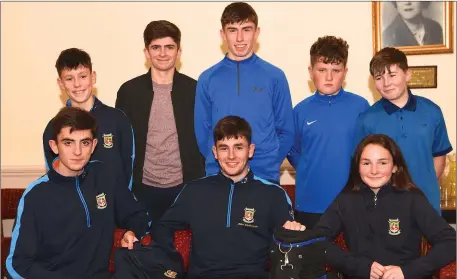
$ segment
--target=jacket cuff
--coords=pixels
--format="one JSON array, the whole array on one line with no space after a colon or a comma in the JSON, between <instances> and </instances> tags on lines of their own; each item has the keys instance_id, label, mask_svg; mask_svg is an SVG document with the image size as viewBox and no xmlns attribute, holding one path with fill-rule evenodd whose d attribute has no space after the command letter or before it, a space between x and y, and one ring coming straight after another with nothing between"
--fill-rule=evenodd
<instances>
[{"instance_id":1,"label":"jacket cuff","mask_svg":"<svg viewBox=\"0 0 457 279\"><path fill-rule=\"evenodd\" d=\"M371 267L373 263L373 261L368 260L364 260L359 266L358 270L357 271L357 276L364 278L368 278L370 277Z\"/></svg>"}]
</instances>

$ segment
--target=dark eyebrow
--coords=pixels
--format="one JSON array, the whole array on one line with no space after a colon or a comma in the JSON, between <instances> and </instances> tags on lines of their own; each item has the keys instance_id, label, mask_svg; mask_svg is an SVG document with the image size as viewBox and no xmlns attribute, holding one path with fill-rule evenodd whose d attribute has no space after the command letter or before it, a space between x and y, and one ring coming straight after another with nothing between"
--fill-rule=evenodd
<instances>
[{"instance_id":1,"label":"dark eyebrow","mask_svg":"<svg viewBox=\"0 0 457 279\"><path fill-rule=\"evenodd\" d=\"M173 44L170 44L166 45L163 46L167 47L175 47L175 45ZM149 47L160 47L163 45L152 45Z\"/></svg>"}]
</instances>

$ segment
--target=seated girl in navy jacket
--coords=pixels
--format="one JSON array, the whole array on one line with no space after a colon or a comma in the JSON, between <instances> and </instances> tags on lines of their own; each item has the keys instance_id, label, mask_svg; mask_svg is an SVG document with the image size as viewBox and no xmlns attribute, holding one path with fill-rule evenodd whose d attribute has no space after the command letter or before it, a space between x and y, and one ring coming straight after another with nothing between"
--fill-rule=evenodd
<instances>
[{"instance_id":1,"label":"seated girl in navy jacket","mask_svg":"<svg viewBox=\"0 0 457 279\"><path fill-rule=\"evenodd\" d=\"M346 186L329 207L316 225L316 229L321 230L327 235L333 238L342 232L349 252L344 251L333 243L329 245L327 252L329 265L344 273L348 278L393 279L408 279L431 278L433 272L456 259L455 241L456 233L433 208L420 189L413 183L403 156L398 146L392 139L385 135L369 135L357 146L351 165L350 175ZM421 256L421 240L423 235L433 247L426 256Z\"/></svg>"}]
</instances>

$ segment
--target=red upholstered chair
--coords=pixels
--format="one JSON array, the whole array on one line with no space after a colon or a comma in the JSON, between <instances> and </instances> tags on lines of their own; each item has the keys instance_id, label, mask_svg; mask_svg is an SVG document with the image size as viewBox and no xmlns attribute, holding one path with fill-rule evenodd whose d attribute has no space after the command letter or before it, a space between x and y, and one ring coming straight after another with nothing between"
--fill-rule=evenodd
<instances>
[{"instance_id":1,"label":"red upholstered chair","mask_svg":"<svg viewBox=\"0 0 457 279\"><path fill-rule=\"evenodd\" d=\"M184 263L185 271L188 267L188 261L190 252L191 238L191 232L188 228L188 230L179 231L175 232L174 239L174 243L177 250L182 255ZM113 273L115 271L114 260L114 253L115 249L121 247L121 240L125 230L121 229L117 229L114 233L114 242L113 246L110 260L109 271ZM150 235L146 235L141 241L142 245L147 245L151 243L151 239Z\"/></svg>"},{"instance_id":2,"label":"red upholstered chair","mask_svg":"<svg viewBox=\"0 0 457 279\"><path fill-rule=\"evenodd\" d=\"M455 279L456 277L456 261L454 261L452 262L441 269L439 271L438 275L439 279Z\"/></svg>"},{"instance_id":3,"label":"red upholstered chair","mask_svg":"<svg viewBox=\"0 0 457 279\"><path fill-rule=\"evenodd\" d=\"M295 185L290 185L291 184L287 185L281 185L286 192L290 198L292 203L293 208L294 207L295 201Z\"/></svg>"},{"instance_id":4,"label":"red upholstered chair","mask_svg":"<svg viewBox=\"0 0 457 279\"><path fill-rule=\"evenodd\" d=\"M19 202L25 190L26 189L16 189L12 188L12 189L7 188L5 189L1 189L1 262L2 260L1 267L1 277L6 276L6 269L5 265L6 257L8 256L11 242L11 237L5 237L3 230L3 221L10 219L15 219L17 215L17 210Z\"/></svg>"},{"instance_id":5,"label":"red upholstered chair","mask_svg":"<svg viewBox=\"0 0 457 279\"><path fill-rule=\"evenodd\" d=\"M456 261L454 261L437 271L437 272L434 277L436 278L443 279L447 279L456 278ZM433 247L430 243L429 244L425 238L422 239L421 248L421 255L425 255L429 252L427 251Z\"/></svg>"}]
</instances>

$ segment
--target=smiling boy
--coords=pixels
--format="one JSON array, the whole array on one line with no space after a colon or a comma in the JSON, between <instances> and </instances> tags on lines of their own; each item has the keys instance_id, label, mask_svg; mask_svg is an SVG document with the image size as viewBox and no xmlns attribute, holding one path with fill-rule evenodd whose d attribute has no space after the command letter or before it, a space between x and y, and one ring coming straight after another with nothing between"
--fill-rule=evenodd
<instances>
[{"instance_id":1,"label":"smiling boy","mask_svg":"<svg viewBox=\"0 0 457 279\"><path fill-rule=\"evenodd\" d=\"M374 80L375 86L382 98L372 106L364 113L359 116L357 123L357 130L354 145L358 144L364 137L370 134L385 134L392 138L399 146L404 156L414 183L422 190L436 210L440 213L440 195L438 179L444 171L445 163L445 157L452 149L448 136L444 118L440 107L430 100L424 97L414 95L408 88L407 84L411 77L411 71L408 67L407 57L403 52L395 48L386 47L375 54L370 62L370 73Z\"/></svg>"},{"instance_id":2,"label":"smiling boy","mask_svg":"<svg viewBox=\"0 0 457 279\"><path fill-rule=\"evenodd\" d=\"M71 48L62 51L59 56L55 65L58 75L57 82L60 88L69 98L66 103L66 107L77 107L92 113L97 120L98 124L98 132L96 136L99 143L92 155L92 160L99 160L109 164L121 164L126 187L131 188L132 167L134 160L133 134L130 122L124 113L119 110L103 104L94 94L94 86L96 82L96 72L92 70L92 65L91 58L88 53L83 50L75 48ZM49 144L52 135L51 130L51 120L48 124L43 134L43 146L47 170L51 169L52 164L58 155L54 153Z\"/></svg>"},{"instance_id":3,"label":"smiling boy","mask_svg":"<svg viewBox=\"0 0 457 279\"><path fill-rule=\"evenodd\" d=\"M250 161L250 167L258 176L278 184L280 176L280 167L291 147L293 142L293 117L290 91L286 77L283 71L262 59L254 53L257 39L260 33L257 14L249 4L241 2L237 2L228 5L224 10L221 19L222 28L220 32L221 37L227 47L228 52L222 61L204 71L198 79L195 106L195 131L200 151L206 159L206 175L218 173L218 165L211 151L214 144L211 133L217 122L222 118L228 115L237 115L246 119L251 125L253 132L252 142L256 145L256 153Z\"/></svg>"}]
</instances>

